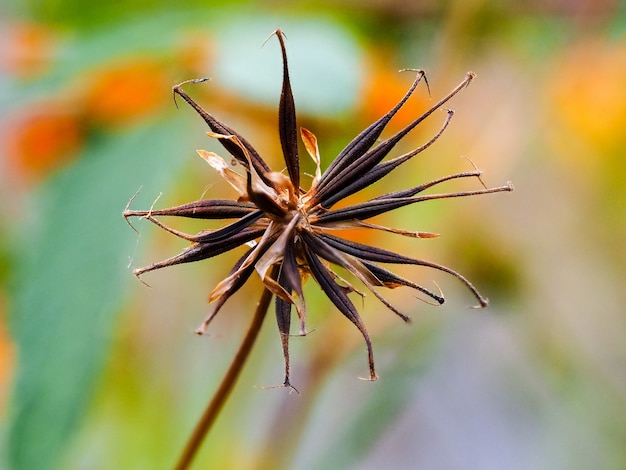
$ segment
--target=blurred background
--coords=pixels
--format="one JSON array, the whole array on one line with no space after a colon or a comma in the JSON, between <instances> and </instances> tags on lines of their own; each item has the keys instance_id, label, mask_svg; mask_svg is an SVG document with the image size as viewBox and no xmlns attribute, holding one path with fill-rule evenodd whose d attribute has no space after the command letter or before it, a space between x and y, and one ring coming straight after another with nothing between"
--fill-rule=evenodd
<instances>
[{"instance_id":1,"label":"blurred background","mask_svg":"<svg viewBox=\"0 0 626 470\"><path fill-rule=\"evenodd\" d=\"M452 267L467 276L492 302L487 310L471 310L473 298L456 279L416 267L398 271L426 287L441 286L448 301L438 308L416 301L412 293L399 288L389 298L414 319L408 326L370 297L356 301L372 336L380 379L376 384L357 380L367 374L366 352L360 336L310 281L306 287L311 335L292 339L292 382L301 393L261 388L281 383L283 367L278 331L271 315L235 392L201 451L196 468L270 469L374 468L473 469L626 469L626 188L626 7L616 0L474 1L392 0L293 2L128 0L89 5L76 0L8 0L0 8L0 467L12 469L170 469L240 343L262 288L255 278L231 300L203 338L192 334L209 310L205 296L230 270L240 251L201 263L174 267L144 276L147 286L135 280L131 270L179 253L186 243L140 220L135 234L120 216L129 199L141 187L133 208L166 207L202 198L235 197L226 184L194 152L199 148L226 153L205 135L205 123L184 103L174 106L170 86L187 79L208 76L213 80L187 89L207 110L243 134L277 170L281 167L276 118L282 71L277 40L264 41L277 26L285 32L299 123L317 134L324 167L359 131L390 109L410 86L413 74L396 72L407 67L427 69L432 99L422 85L383 135L399 129L474 70L478 78L448 105L457 111L451 125L436 144L365 195L410 187L449 173L482 168L487 186L515 183L515 192L413 205L379 220L389 226L440 233L441 238L417 240L380 236L362 240ZM408 136L393 155L421 146L440 127L446 114L440 111ZM182 222L175 227L192 233L207 225ZM473 184L450 184L449 189L477 189Z\"/></svg>"}]
</instances>

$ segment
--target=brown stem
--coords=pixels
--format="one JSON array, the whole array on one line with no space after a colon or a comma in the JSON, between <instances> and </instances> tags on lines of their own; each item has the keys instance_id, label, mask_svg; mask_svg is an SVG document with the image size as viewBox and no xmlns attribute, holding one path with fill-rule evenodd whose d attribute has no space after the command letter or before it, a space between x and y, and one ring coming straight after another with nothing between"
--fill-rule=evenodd
<instances>
[{"instance_id":1,"label":"brown stem","mask_svg":"<svg viewBox=\"0 0 626 470\"><path fill-rule=\"evenodd\" d=\"M184 470L188 469L197 453L202 442L215 422L223 406L230 395L257 338L271 301L272 293L265 288L256 309L254 316L244 339L218 389L215 393L193 431L174 470Z\"/></svg>"}]
</instances>

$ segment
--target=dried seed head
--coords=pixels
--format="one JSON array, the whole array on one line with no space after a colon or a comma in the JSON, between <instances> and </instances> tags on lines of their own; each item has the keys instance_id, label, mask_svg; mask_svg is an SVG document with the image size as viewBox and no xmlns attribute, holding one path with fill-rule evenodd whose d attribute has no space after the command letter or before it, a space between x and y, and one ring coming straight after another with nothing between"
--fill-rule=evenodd
<instances>
[{"instance_id":1,"label":"dried seed head","mask_svg":"<svg viewBox=\"0 0 626 470\"><path fill-rule=\"evenodd\" d=\"M175 235L193 242L181 254L134 271L137 276L163 267L207 259L244 245L250 245L228 276L215 287L208 298L216 306L197 331L200 335L226 302L256 270L267 289L276 296L276 316L285 358L285 385L289 387L289 344L292 304L299 319L301 336L306 334L306 308L302 286L305 279L311 276L341 313L357 327L365 341L368 353L369 380L376 380L372 345L367 330L348 294L360 292L332 270L333 265L348 271L388 308L407 322L410 318L395 308L378 292L378 288L410 287L430 299L436 306L445 302L441 290L437 293L393 273L380 264L405 264L426 267L450 274L464 284L478 301L478 307L485 307L488 302L464 276L442 265L402 255L385 249L348 240L329 233L338 229L380 230L414 238L435 238L437 234L386 227L368 222L372 218L401 207L428 200L471 196L512 190L512 184L491 188L483 186L480 170L452 174L406 189L402 189L334 210L336 203L376 182L429 147L441 136L454 115L450 109L439 131L423 145L408 153L389 159L385 159L400 140L468 85L476 76L471 72L449 93L423 114L388 139L378 140L389 122L406 102L422 80L428 85L424 70L412 70L416 76L408 91L391 110L355 137L339 154L323 173L320 168L320 154L316 135L301 127L300 134L305 148L317 167L309 190L301 188L295 105L290 82L284 34L276 29L283 60L283 82L278 111L278 128L287 174L272 171L254 147L241 135L207 112L183 91L183 85L207 81L203 79L187 81L173 87L174 96L179 95L202 117L212 131L207 134L217 140L244 169L245 175L237 173L218 155L202 150L197 151L237 192L237 200L201 200L167 209L133 210L127 207L123 216L144 218ZM162 223L158 218L167 216L206 219L236 219L222 228L191 235L177 231ZM477 180L481 187L467 191L427 194L423 192L452 180Z\"/></svg>"}]
</instances>

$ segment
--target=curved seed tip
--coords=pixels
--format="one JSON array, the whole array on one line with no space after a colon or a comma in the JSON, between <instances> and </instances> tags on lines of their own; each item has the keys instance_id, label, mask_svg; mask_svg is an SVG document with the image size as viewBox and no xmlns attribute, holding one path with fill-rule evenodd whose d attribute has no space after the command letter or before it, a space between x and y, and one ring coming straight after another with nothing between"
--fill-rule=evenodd
<instances>
[{"instance_id":1,"label":"curved seed tip","mask_svg":"<svg viewBox=\"0 0 626 470\"><path fill-rule=\"evenodd\" d=\"M287 375L284 380L282 384L275 387L269 387L271 388L275 388L280 387L289 388L290 390L290 394L293 390L297 395L301 395L300 394L299 390L290 383L289 376Z\"/></svg>"},{"instance_id":2,"label":"curved seed tip","mask_svg":"<svg viewBox=\"0 0 626 470\"><path fill-rule=\"evenodd\" d=\"M431 92L429 83L427 75L425 69L407 68L406 68L398 70L400 73L405 72L412 72L416 73L420 76L419 80L423 79L426 86L429 97L431 96Z\"/></svg>"},{"instance_id":3,"label":"curved seed tip","mask_svg":"<svg viewBox=\"0 0 626 470\"><path fill-rule=\"evenodd\" d=\"M439 292L439 296L433 296L440 306L441 305L445 303L445 299L443 291L437 282L433 281Z\"/></svg>"},{"instance_id":4,"label":"curved seed tip","mask_svg":"<svg viewBox=\"0 0 626 470\"><path fill-rule=\"evenodd\" d=\"M397 71L400 73L405 72L413 72L417 74L422 76L424 79L426 76L426 72L424 69L408 68L404 68Z\"/></svg>"},{"instance_id":5,"label":"curved seed tip","mask_svg":"<svg viewBox=\"0 0 626 470\"><path fill-rule=\"evenodd\" d=\"M200 77L202 78L190 79L186 80L177 84L172 87L172 90L175 92L183 86L187 84L192 83L194 84L206 82L211 80L211 78L207 77Z\"/></svg>"},{"instance_id":6,"label":"curved seed tip","mask_svg":"<svg viewBox=\"0 0 626 470\"><path fill-rule=\"evenodd\" d=\"M294 392L298 395L300 395L300 393L298 389L291 384L288 378L285 378L284 382L282 384L271 386L255 386L255 388L264 389L284 388L288 388L289 389L289 393Z\"/></svg>"},{"instance_id":7,"label":"curved seed tip","mask_svg":"<svg viewBox=\"0 0 626 470\"><path fill-rule=\"evenodd\" d=\"M415 233L417 234L417 238L436 238L440 237L440 234L432 232L420 232L422 231Z\"/></svg>"},{"instance_id":8,"label":"curved seed tip","mask_svg":"<svg viewBox=\"0 0 626 470\"><path fill-rule=\"evenodd\" d=\"M131 222L130 223L129 217L136 216L138 211L134 211L129 209L131 204L137 196L140 192L141 192L142 188L141 185L138 190L135 193L130 199L125 207L124 211L123 212L123 216L125 219L128 225L139 235L140 235L139 231L135 228Z\"/></svg>"},{"instance_id":9,"label":"curved seed tip","mask_svg":"<svg viewBox=\"0 0 626 470\"><path fill-rule=\"evenodd\" d=\"M148 287L152 287L149 284L144 281L141 277L146 271L149 271L149 268L138 268L133 270L133 273L138 280L143 284Z\"/></svg>"},{"instance_id":10,"label":"curved seed tip","mask_svg":"<svg viewBox=\"0 0 626 470\"><path fill-rule=\"evenodd\" d=\"M293 390L296 394L300 395L300 394L299 390L292 385L290 383L288 379L284 379L286 380L282 383L277 385L268 386L264 386L254 385L254 388L264 390L280 388L289 388L291 393Z\"/></svg>"},{"instance_id":11,"label":"curved seed tip","mask_svg":"<svg viewBox=\"0 0 626 470\"><path fill-rule=\"evenodd\" d=\"M473 175L477 178L485 190L489 190L487 186L484 182L482 178L483 172L483 170L480 170L474 162L468 157L463 155L460 157L466 160L467 160L474 169L475 171Z\"/></svg>"},{"instance_id":12,"label":"curved seed tip","mask_svg":"<svg viewBox=\"0 0 626 470\"><path fill-rule=\"evenodd\" d=\"M285 33L279 28L278 28L271 34L276 35L281 41L281 38L285 38L287 37Z\"/></svg>"},{"instance_id":13,"label":"curved seed tip","mask_svg":"<svg viewBox=\"0 0 626 470\"><path fill-rule=\"evenodd\" d=\"M304 337L316 331L316 328L307 331L306 328L307 327L302 326L300 329L298 334L291 334L287 336L292 337Z\"/></svg>"},{"instance_id":14,"label":"curved seed tip","mask_svg":"<svg viewBox=\"0 0 626 470\"><path fill-rule=\"evenodd\" d=\"M428 305L435 307L439 307L440 306L445 302L445 298L442 297L432 293L427 294L433 299L436 301L431 301L427 300L421 297L414 297L418 300L423 302Z\"/></svg>"},{"instance_id":15,"label":"curved seed tip","mask_svg":"<svg viewBox=\"0 0 626 470\"><path fill-rule=\"evenodd\" d=\"M261 47L262 47L274 36L278 37L279 41L283 44L283 38L287 38L284 32L279 28L277 28L264 40Z\"/></svg>"},{"instance_id":16,"label":"curved seed tip","mask_svg":"<svg viewBox=\"0 0 626 470\"><path fill-rule=\"evenodd\" d=\"M301 395L300 394L299 390L287 381L283 383L283 386L289 388L290 390L290 392L294 391L297 395Z\"/></svg>"},{"instance_id":17,"label":"curved seed tip","mask_svg":"<svg viewBox=\"0 0 626 470\"><path fill-rule=\"evenodd\" d=\"M467 87L471 81L475 78L476 78L476 74L474 72L470 71L468 71L466 75L466 84L465 86Z\"/></svg>"},{"instance_id":18,"label":"curved seed tip","mask_svg":"<svg viewBox=\"0 0 626 470\"><path fill-rule=\"evenodd\" d=\"M375 372L372 372L369 378L362 377L358 377L359 379L359 380L371 382L377 381L379 377Z\"/></svg>"},{"instance_id":19,"label":"curved seed tip","mask_svg":"<svg viewBox=\"0 0 626 470\"><path fill-rule=\"evenodd\" d=\"M479 301L479 305L477 305L469 307L469 308L474 309L480 309L488 307L489 303L489 299L481 296L482 297L478 298Z\"/></svg>"},{"instance_id":20,"label":"curved seed tip","mask_svg":"<svg viewBox=\"0 0 626 470\"><path fill-rule=\"evenodd\" d=\"M134 200L142 190L142 186L139 187L139 188L130 199L125 207L125 211L124 212L128 211L128 210L130 206Z\"/></svg>"},{"instance_id":21,"label":"curved seed tip","mask_svg":"<svg viewBox=\"0 0 626 470\"><path fill-rule=\"evenodd\" d=\"M211 79L207 77L201 77L203 78L199 78L186 80L172 87L173 96L173 100L176 107L178 110L178 105L176 99L176 95L184 85L191 83L200 83L208 81L212 80Z\"/></svg>"},{"instance_id":22,"label":"curved seed tip","mask_svg":"<svg viewBox=\"0 0 626 470\"><path fill-rule=\"evenodd\" d=\"M414 297L418 300L423 302L428 305L435 307L440 307L438 306L442 305L445 301L446 300L440 297L434 296L433 297L436 301L437 302L432 302L423 298L419 297Z\"/></svg>"},{"instance_id":23,"label":"curved seed tip","mask_svg":"<svg viewBox=\"0 0 626 470\"><path fill-rule=\"evenodd\" d=\"M135 214L130 214L127 212L135 212L133 211L125 211L123 214L125 220L132 230L139 236L141 236L141 234L138 230L131 222L129 219L129 217L133 216Z\"/></svg>"},{"instance_id":24,"label":"curved seed tip","mask_svg":"<svg viewBox=\"0 0 626 470\"><path fill-rule=\"evenodd\" d=\"M511 182L513 181L509 181L506 183L507 191L514 191L515 188L513 183Z\"/></svg>"},{"instance_id":25,"label":"curved seed tip","mask_svg":"<svg viewBox=\"0 0 626 470\"><path fill-rule=\"evenodd\" d=\"M141 235L140 233L132 223L130 222L129 217L133 216L134 214L130 213L135 211L124 211L123 214L124 217L126 222L135 233L139 236Z\"/></svg>"},{"instance_id":26,"label":"curved seed tip","mask_svg":"<svg viewBox=\"0 0 626 470\"><path fill-rule=\"evenodd\" d=\"M482 175L483 171L479 169L475 163L474 164L473 160L468 157L464 155L461 155L460 158L462 158L469 162L476 172L478 176Z\"/></svg>"}]
</instances>

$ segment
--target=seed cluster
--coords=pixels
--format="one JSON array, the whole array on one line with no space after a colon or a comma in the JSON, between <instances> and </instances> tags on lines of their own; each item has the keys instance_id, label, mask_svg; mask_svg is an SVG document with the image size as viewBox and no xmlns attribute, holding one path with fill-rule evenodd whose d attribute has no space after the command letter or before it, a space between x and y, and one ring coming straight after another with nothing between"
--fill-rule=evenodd
<instances>
[{"instance_id":1,"label":"seed cluster","mask_svg":"<svg viewBox=\"0 0 626 470\"><path fill-rule=\"evenodd\" d=\"M439 304L444 302L443 296L398 275L382 266L388 264L407 264L427 267L448 273L460 280L475 296L481 308L488 302L464 276L444 266L342 238L331 232L348 229L380 230L415 238L431 238L438 235L427 232L415 232L381 226L368 222L372 218L401 207L428 200L485 194L512 190L511 184L492 188L484 187L478 170L448 175L411 188L391 192L360 203L334 209L337 203L378 181L434 143L443 134L454 113L449 109L442 127L429 141L411 152L384 160L396 144L418 125L470 83L474 76L471 72L446 96L404 128L387 139L379 141L383 130L408 99L422 80L428 85L424 71L414 69L415 79L404 97L387 113L360 133L344 148L322 174L317 139L309 130L301 128L299 134L306 151L315 163L316 170L308 191L301 187L296 111L290 81L284 35L279 29L274 34L279 40L283 61L283 83L278 112L278 130L287 173L273 171L250 143L241 135L208 113L183 90L184 84L204 82L204 78L181 83L173 88L174 96L180 96L202 117L212 131L207 134L218 141L246 171L243 175L235 171L216 153L199 150L198 154L231 185L238 194L237 200L205 199L166 209L132 210L127 206L123 216L144 218L192 244L178 255L133 271L137 276L163 267L208 259L243 245L250 246L226 277L214 288L209 297L216 306L196 332L201 334L229 298L244 285L253 272L257 272L266 288L276 296L275 312L285 359L285 385L289 387L289 339L293 305L299 319L301 336L306 334L306 308L302 285L311 276L340 312L356 326L364 338L368 350L369 379L376 380L372 346L367 330L349 295L357 290L333 271L332 265L342 267L364 284L385 306L408 322L408 317L388 302L375 288L411 287ZM162 215L203 219L235 219L222 228L191 235L177 231L158 220ZM482 186L477 190L432 194L422 193L445 182L458 179L477 179Z\"/></svg>"}]
</instances>

